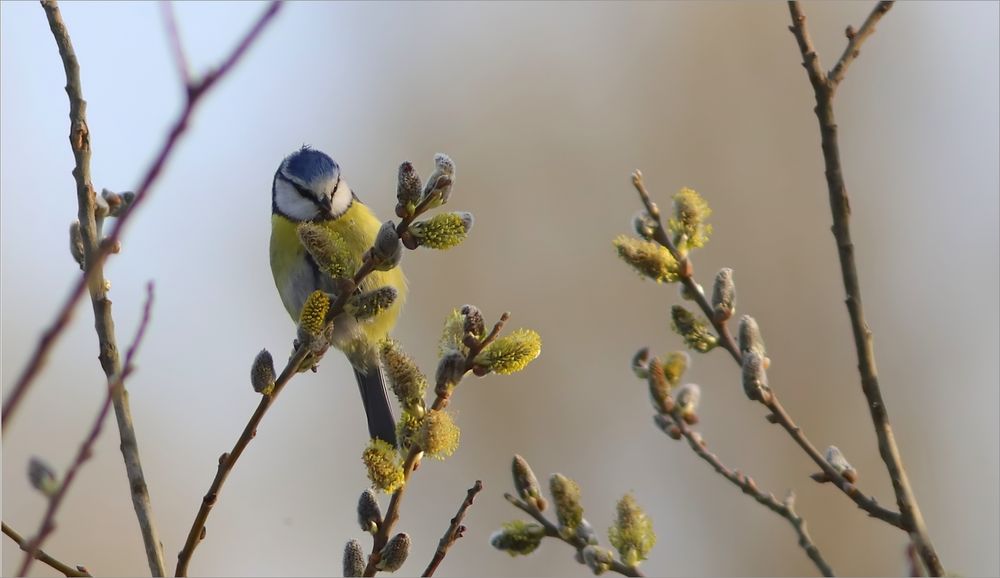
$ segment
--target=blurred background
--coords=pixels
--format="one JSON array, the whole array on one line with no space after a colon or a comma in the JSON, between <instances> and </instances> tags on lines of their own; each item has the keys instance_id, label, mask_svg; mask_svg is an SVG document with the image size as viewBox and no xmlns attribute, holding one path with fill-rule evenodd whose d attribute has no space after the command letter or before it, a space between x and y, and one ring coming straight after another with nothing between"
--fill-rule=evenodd
<instances>
[{"instance_id":1,"label":"blurred background","mask_svg":"<svg viewBox=\"0 0 1000 578\"><path fill-rule=\"evenodd\" d=\"M734 268L739 310L759 319L769 349L772 385L816 446L838 445L860 473L862 490L894 504L860 388L833 237L812 92L780 3L394 4L290 3L230 77L208 97L107 269L121 345L135 334L147 280L157 283L152 323L129 387L145 470L170 569L223 451L230 449L258 401L246 377L253 357L264 346L283 360L295 332L277 296L268 266L270 183L280 159L306 142L336 157L353 189L383 217L392 214L397 163L411 159L426 177L439 150L455 158L458 178L449 208L475 212L476 226L467 242L452 251L406 253L411 296L395 335L427 371L434 371L439 328L451 308L473 302L491 319L511 310L511 326L536 328L544 339L542 356L519 375L466 380L452 403L463 441L454 458L426 462L412 480L399 527L415 538L405 575L421 572L469 486L478 478L487 485L466 519L468 531L442 564L440 575L588 575L565 544L548 540L531 557L514 559L488 546L490 532L521 513L505 503L511 455L525 455L541 479L560 471L581 483L587 519L605 536L618 497L631 490L653 519L660 540L643 568L651 575L815 575L787 522L759 506L654 427L646 389L629 371L630 356L642 345L660 353L683 347L668 325L677 289L643 281L616 258L611 244L640 206L628 176L640 167L662 207L681 186L694 187L712 203L715 234L694 257L697 277L707 288L718 267ZM835 103L863 293L892 424L931 533L948 570L970 576L1000 573L998 501L998 7L996 3L908 3L893 8L850 71ZM198 575L339 575L343 543L359 537L354 504L367 482L359 457L367 437L353 375L340 355L330 354L318 374L301 375L284 391L226 486L190 570ZM0 29L2 380L8 389L79 272L67 251L66 231L76 212L63 68L39 5L3 2ZM134 189L183 102L157 3L66 3L62 10L79 58L93 148L93 184L115 190ZM843 494L807 479L816 466L743 395L735 365L720 352L697 356L686 378L703 386L700 430L718 456L779 496L793 487L814 539L841 575L904 574L906 535L864 515ZM104 394L90 306L82 303L3 442L3 520L30 536L46 505L25 479L28 457L39 454L61 471L69 464ZM147 571L112 419L66 501L46 550L101 575L137 575ZM177 20L193 69L202 72L226 54L263 7L258 3L177 3ZM845 48L844 27L863 23L871 3L807 4L813 38L828 69ZM10 576L22 556L5 537L2 571ZM52 574L37 562L33 574Z\"/></svg>"}]
</instances>

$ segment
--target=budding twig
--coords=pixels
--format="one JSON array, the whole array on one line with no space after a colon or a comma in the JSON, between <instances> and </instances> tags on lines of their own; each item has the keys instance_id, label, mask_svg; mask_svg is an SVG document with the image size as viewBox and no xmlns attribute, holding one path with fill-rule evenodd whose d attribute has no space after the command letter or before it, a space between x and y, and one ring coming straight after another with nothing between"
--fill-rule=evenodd
<instances>
[{"instance_id":1,"label":"budding twig","mask_svg":"<svg viewBox=\"0 0 1000 578\"><path fill-rule=\"evenodd\" d=\"M799 544L824 576L834 576L833 570L811 538L806 528L806 521L794 511L794 495L789 491L789 497L780 502L773 494L764 492L758 488L752 478L738 471L731 470L713 453L707 450L707 444L700 434L690 429L676 409L669 423L658 419L657 423L666 433L668 428L676 428L680 435L684 437L696 455L711 465L714 470L764 506L786 519L793 527L799 538Z\"/></svg>"},{"instance_id":2,"label":"budding twig","mask_svg":"<svg viewBox=\"0 0 1000 578\"><path fill-rule=\"evenodd\" d=\"M108 414L116 391L122 388L125 378L132 372L134 356L144 336L149 321L153 298L153 283L147 284L147 297L139 327L135 337L127 352L123 369L120 373L108 382L106 395L99 411L91 426L89 433L80 446L74 459L54 494L49 497L47 509L34 538L30 541L25 549L25 556L18 572L18 576L26 576L44 541L55 528L55 516L70 486L84 463L91 457L93 448Z\"/></svg>"},{"instance_id":3,"label":"budding twig","mask_svg":"<svg viewBox=\"0 0 1000 578\"><path fill-rule=\"evenodd\" d=\"M461 524L469 507L471 507L476 496L483 488L483 483L478 479L473 486L469 489L465 498L455 516L451 519L451 523L440 540L436 551L432 559L421 576L428 577L432 576L437 568L444 559L449 549L459 538L463 537L465 526Z\"/></svg>"},{"instance_id":4,"label":"budding twig","mask_svg":"<svg viewBox=\"0 0 1000 578\"><path fill-rule=\"evenodd\" d=\"M938 577L945 572L931 540L905 469L892 431L875 364L873 335L864 313L859 279L849 224L851 212L839 149L838 131L833 108L833 97L849 66L857 56L861 45L874 31L874 26L891 7L892 2L879 2L859 31L850 36L847 49L829 75L824 73L807 28L805 14L798 2L790 1L789 8L792 23L789 28L795 37L814 93L816 105L814 110L819 124L829 199L833 221L832 230L835 238L858 361L862 390L866 398L878 442L879 452L890 476L901 518L900 527L908 532L930 574Z\"/></svg>"},{"instance_id":5,"label":"budding twig","mask_svg":"<svg viewBox=\"0 0 1000 578\"><path fill-rule=\"evenodd\" d=\"M35 549L34 558L47 565L68 577L88 577L92 575L87 571L85 567L81 566L72 567L67 564L60 561L40 549ZM28 541L5 522L1 524L3 533L12 539L22 551L30 552Z\"/></svg>"}]
</instances>

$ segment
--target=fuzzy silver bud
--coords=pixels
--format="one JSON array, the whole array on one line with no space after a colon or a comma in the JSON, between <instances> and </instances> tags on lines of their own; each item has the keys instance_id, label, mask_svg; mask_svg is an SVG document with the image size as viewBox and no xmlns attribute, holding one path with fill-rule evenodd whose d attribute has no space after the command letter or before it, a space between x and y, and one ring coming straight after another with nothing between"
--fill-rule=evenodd
<instances>
[{"instance_id":1,"label":"fuzzy silver bud","mask_svg":"<svg viewBox=\"0 0 1000 578\"><path fill-rule=\"evenodd\" d=\"M851 465L838 447L831 445L825 451L824 458L830 464L832 468L844 477L849 482L854 483L858 480L857 472Z\"/></svg>"},{"instance_id":2,"label":"fuzzy silver bud","mask_svg":"<svg viewBox=\"0 0 1000 578\"><path fill-rule=\"evenodd\" d=\"M466 356L459 352L453 351L443 356L439 361L436 372L436 387L443 387L452 388L459 383L465 374L467 369L466 364Z\"/></svg>"},{"instance_id":3,"label":"fuzzy silver bud","mask_svg":"<svg viewBox=\"0 0 1000 578\"><path fill-rule=\"evenodd\" d=\"M70 226L70 251L73 258L80 267L81 271L85 269L85 251L82 238L81 227L79 221L73 221Z\"/></svg>"},{"instance_id":4,"label":"fuzzy silver bud","mask_svg":"<svg viewBox=\"0 0 1000 578\"><path fill-rule=\"evenodd\" d=\"M770 390L764 365L764 358L756 351L752 349L745 352L742 357L742 381L745 393L749 399L766 403L770 402Z\"/></svg>"},{"instance_id":5,"label":"fuzzy silver bud","mask_svg":"<svg viewBox=\"0 0 1000 578\"><path fill-rule=\"evenodd\" d=\"M363 550L361 544L356 540L352 539L346 543L343 555L343 576L348 577L360 577L364 575L365 565L365 559Z\"/></svg>"},{"instance_id":6,"label":"fuzzy silver bud","mask_svg":"<svg viewBox=\"0 0 1000 578\"><path fill-rule=\"evenodd\" d=\"M32 456L29 461L28 468L28 477L31 485L37 490L47 497L52 497L58 490L60 485L53 469L43 460L36 456Z\"/></svg>"},{"instance_id":7,"label":"fuzzy silver bud","mask_svg":"<svg viewBox=\"0 0 1000 578\"><path fill-rule=\"evenodd\" d=\"M588 566L595 575L600 575L607 571L613 563L614 559L611 551L595 545L588 545L581 552L584 564Z\"/></svg>"},{"instance_id":8,"label":"fuzzy silver bud","mask_svg":"<svg viewBox=\"0 0 1000 578\"><path fill-rule=\"evenodd\" d=\"M544 511L548 504L542 495L540 486L535 475L527 461L521 455L515 455L512 461L512 475L515 487L520 497L529 503L533 505L540 511Z\"/></svg>"},{"instance_id":9,"label":"fuzzy silver bud","mask_svg":"<svg viewBox=\"0 0 1000 578\"><path fill-rule=\"evenodd\" d=\"M713 287L712 304L716 322L723 322L731 318L735 311L736 294L733 278L733 270L730 268L721 268L716 276Z\"/></svg>"},{"instance_id":10,"label":"fuzzy silver bud","mask_svg":"<svg viewBox=\"0 0 1000 578\"><path fill-rule=\"evenodd\" d=\"M389 572L395 572L404 564L408 555L411 543L410 536L406 533L398 533L388 542L381 552L381 558L379 562L376 566L378 570Z\"/></svg>"},{"instance_id":11,"label":"fuzzy silver bud","mask_svg":"<svg viewBox=\"0 0 1000 578\"><path fill-rule=\"evenodd\" d=\"M357 509L358 522L362 530L373 534L377 532L382 523L382 517L381 510L374 492L370 489L366 489L360 496Z\"/></svg>"},{"instance_id":12,"label":"fuzzy silver bud","mask_svg":"<svg viewBox=\"0 0 1000 578\"><path fill-rule=\"evenodd\" d=\"M673 396L675 400L677 408L684 417L695 414L700 401L701 393L700 387L697 384L689 383L681 386L674 392Z\"/></svg>"},{"instance_id":13,"label":"fuzzy silver bud","mask_svg":"<svg viewBox=\"0 0 1000 578\"><path fill-rule=\"evenodd\" d=\"M252 386L255 392L268 395L272 392L275 384L275 370L271 354L265 348L258 353L253 362L250 374Z\"/></svg>"},{"instance_id":14,"label":"fuzzy silver bud","mask_svg":"<svg viewBox=\"0 0 1000 578\"><path fill-rule=\"evenodd\" d=\"M631 221L632 227L636 234L646 240L652 240L657 226L656 220L652 218L647 211L643 209L634 214Z\"/></svg>"},{"instance_id":15,"label":"fuzzy silver bud","mask_svg":"<svg viewBox=\"0 0 1000 578\"><path fill-rule=\"evenodd\" d=\"M766 351L759 327L755 319L748 315L743 315L740 320L738 332L738 338L740 351L744 354L748 351L752 350L758 353L762 360L766 357Z\"/></svg>"},{"instance_id":16,"label":"fuzzy silver bud","mask_svg":"<svg viewBox=\"0 0 1000 578\"><path fill-rule=\"evenodd\" d=\"M445 204L449 199L454 179L455 167L454 162L445 154L439 153L435 155L435 162L436 166L434 171L425 184L423 192L423 198L433 198L428 208L431 208Z\"/></svg>"},{"instance_id":17,"label":"fuzzy silver bud","mask_svg":"<svg viewBox=\"0 0 1000 578\"><path fill-rule=\"evenodd\" d=\"M485 336L485 323L481 311L474 305L467 304L462 307L460 311L465 318L464 328L463 329L465 333L472 333L474 336L481 337Z\"/></svg>"},{"instance_id":18,"label":"fuzzy silver bud","mask_svg":"<svg viewBox=\"0 0 1000 578\"><path fill-rule=\"evenodd\" d=\"M599 542L598 535L593 527L586 518L583 518L577 530L577 536L581 538L586 543L589 545L597 545Z\"/></svg>"},{"instance_id":19,"label":"fuzzy silver bud","mask_svg":"<svg viewBox=\"0 0 1000 578\"><path fill-rule=\"evenodd\" d=\"M390 220L383 224L377 234L372 253L376 264L375 270L387 271L397 266L401 260L403 247L396 230L394 222Z\"/></svg>"}]
</instances>

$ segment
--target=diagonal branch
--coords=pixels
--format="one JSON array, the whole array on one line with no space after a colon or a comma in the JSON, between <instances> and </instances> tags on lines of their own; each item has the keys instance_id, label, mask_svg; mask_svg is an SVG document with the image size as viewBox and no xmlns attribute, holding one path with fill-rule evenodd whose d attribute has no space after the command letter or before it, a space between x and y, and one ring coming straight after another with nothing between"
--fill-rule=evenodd
<instances>
[{"instance_id":1,"label":"diagonal branch","mask_svg":"<svg viewBox=\"0 0 1000 578\"><path fill-rule=\"evenodd\" d=\"M92 575L82 566L71 567L67 564L60 561L40 549L36 549L34 556L36 559L68 577L87 577ZM3 533L12 539L22 551L29 552L29 548L28 541L25 539L5 522L2 522L2 529Z\"/></svg>"},{"instance_id":2,"label":"diagonal branch","mask_svg":"<svg viewBox=\"0 0 1000 578\"><path fill-rule=\"evenodd\" d=\"M428 577L432 576L446 556L449 549L459 538L463 537L466 528L462 523L467 510L471 507L476 496L483 488L483 483L478 479L473 487L469 488L467 495L456 514L451 520L450 525L441 539L433 557L421 576Z\"/></svg>"},{"instance_id":3,"label":"diagonal branch","mask_svg":"<svg viewBox=\"0 0 1000 578\"><path fill-rule=\"evenodd\" d=\"M770 411L769 420L782 426L790 436L829 478L834 485L854 501L857 506L872 516L898 527L902 527L900 514L880 506L874 498L866 496L831 466L820 452L805 435L780 403L777 394L772 390L772 395L760 400ZM730 354L737 365L741 365L741 355L735 340L724 321L719 321L715 316L712 307L694 279L693 272L693 265L688 257L681 255L665 230L658 208L652 200L644 182L641 172L635 171L632 181L648 213L655 223L653 239L666 248L679 263L682 274L680 280L687 290L687 294L694 296L696 303L717 331L720 343Z\"/></svg>"},{"instance_id":4,"label":"diagonal branch","mask_svg":"<svg viewBox=\"0 0 1000 578\"><path fill-rule=\"evenodd\" d=\"M715 471L766 507L787 520L797 533L800 546L824 576L834 576L833 570L811 538L806 527L806 521L794 511L794 493L790 491L784 501L777 500L773 494L761 491L752 478L738 471L728 469L715 454L707 450L707 444L698 432L692 431L679 415L666 416L658 413L656 423L668 436L672 428L676 427L679 434L684 437L696 455L711 465Z\"/></svg>"},{"instance_id":5,"label":"diagonal branch","mask_svg":"<svg viewBox=\"0 0 1000 578\"><path fill-rule=\"evenodd\" d=\"M859 30L855 33L851 27L847 29L848 44L839 60L829 74L828 79L831 93L835 92L839 84L843 79L849 66L859 56L861 46L869 36L875 32L875 24L893 7L893 1L889 0L879 1L875 8L869 15Z\"/></svg>"},{"instance_id":6,"label":"diagonal branch","mask_svg":"<svg viewBox=\"0 0 1000 578\"><path fill-rule=\"evenodd\" d=\"M134 356L145 334L149 321L153 298L153 286L150 282L147 286L147 297L139 327L126 356L124 369L109 380L104 401L92 425L89 433L81 445L73 461L58 488L49 498L48 506L36 536L26 545L24 559L18 572L18 576L26 576L32 562L36 559L42 544L55 528L55 516L68 490L82 466L91 457L94 444L98 438L117 391L123 389L124 380L132 372Z\"/></svg>"},{"instance_id":7,"label":"diagonal branch","mask_svg":"<svg viewBox=\"0 0 1000 578\"><path fill-rule=\"evenodd\" d=\"M835 68L830 79L825 78L818 69L818 58L811 42L801 6L792 0L789 4L792 23L790 28L796 39L811 83L814 89L816 104L815 112L819 123L833 225L832 229L837 245L848 310L853 332L863 393L867 400L878 443L879 452L885 464L891 480L902 520L902 528L908 532L930 574L938 577L945 572L933 545L902 462L901 455L895 441L886 407L879 384L872 334L865 317L849 224L851 210L840 158L837 126L833 109L834 91L862 41L874 31L874 24L891 6L880 2L866 21L854 47L849 44L849 50Z\"/></svg>"}]
</instances>

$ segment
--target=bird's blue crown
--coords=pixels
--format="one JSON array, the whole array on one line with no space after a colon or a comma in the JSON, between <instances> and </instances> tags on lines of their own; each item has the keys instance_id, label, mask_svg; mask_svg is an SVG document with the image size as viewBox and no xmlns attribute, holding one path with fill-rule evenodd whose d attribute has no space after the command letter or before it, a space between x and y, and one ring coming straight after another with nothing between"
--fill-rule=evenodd
<instances>
[{"instance_id":1,"label":"bird's blue crown","mask_svg":"<svg viewBox=\"0 0 1000 578\"><path fill-rule=\"evenodd\" d=\"M319 182L325 180L336 180L340 173L340 167L331 157L320 151L305 145L299 150L289 155L285 162L285 173L289 176L296 178L304 184Z\"/></svg>"}]
</instances>

